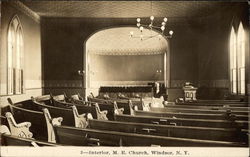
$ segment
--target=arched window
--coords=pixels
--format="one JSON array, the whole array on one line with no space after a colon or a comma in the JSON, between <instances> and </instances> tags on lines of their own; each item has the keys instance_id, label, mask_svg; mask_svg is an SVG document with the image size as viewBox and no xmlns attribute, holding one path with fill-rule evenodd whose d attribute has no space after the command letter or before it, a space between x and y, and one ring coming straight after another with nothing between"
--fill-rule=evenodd
<instances>
[{"instance_id":1,"label":"arched window","mask_svg":"<svg viewBox=\"0 0 250 157\"><path fill-rule=\"evenodd\" d=\"M237 62L236 58L237 54L235 53L237 52L236 49L237 47L236 36L234 28L231 29L230 40L230 76L231 88L231 92L235 94L237 93L237 71L236 60Z\"/></svg>"},{"instance_id":2,"label":"arched window","mask_svg":"<svg viewBox=\"0 0 250 157\"><path fill-rule=\"evenodd\" d=\"M237 35L233 27L231 30L230 39L230 77L231 89L231 93L236 94L245 94L245 34L244 29L242 23L240 23L237 33Z\"/></svg>"},{"instance_id":3,"label":"arched window","mask_svg":"<svg viewBox=\"0 0 250 157\"><path fill-rule=\"evenodd\" d=\"M23 38L22 27L20 23L20 21L17 16L14 16L14 17L10 23L9 25L8 32L8 79L7 90L8 88L8 94L19 94L23 93Z\"/></svg>"},{"instance_id":4,"label":"arched window","mask_svg":"<svg viewBox=\"0 0 250 157\"><path fill-rule=\"evenodd\" d=\"M244 29L242 23L240 23L237 36L237 50L238 56L237 54L238 70L238 93L241 94L245 94L245 34Z\"/></svg>"}]
</instances>

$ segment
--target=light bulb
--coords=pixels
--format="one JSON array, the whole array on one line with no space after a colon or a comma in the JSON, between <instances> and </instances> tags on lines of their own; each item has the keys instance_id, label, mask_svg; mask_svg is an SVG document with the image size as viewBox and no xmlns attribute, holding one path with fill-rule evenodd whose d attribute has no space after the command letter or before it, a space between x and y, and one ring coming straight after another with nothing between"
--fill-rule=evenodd
<instances>
[{"instance_id":1,"label":"light bulb","mask_svg":"<svg viewBox=\"0 0 250 157\"><path fill-rule=\"evenodd\" d=\"M140 39L142 40L143 39L143 35L140 35Z\"/></svg>"},{"instance_id":2,"label":"light bulb","mask_svg":"<svg viewBox=\"0 0 250 157\"><path fill-rule=\"evenodd\" d=\"M137 23L137 27L140 27L140 23Z\"/></svg>"},{"instance_id":3,"label":"light bulb","mask_svg":"<svg viewBox=\"0 0 250 157\"><path fill-rule=\"evenodd\" d=\"M143 31L143 27L141 25L140 30L141 31Z\"/></svg>"},{"instance_id":4,"label":"light bulb","mask_svg":"<svg viewBox=\"0 0 250 157\"><path fill-rule=\"evenodd\" d=\"M137 22L139 23L140 22L140 18L137 18Z\"/></svg>"},{"instance_id":5,"label":"light bulb","mask_svg":"<svg viewBox=\"0 0 250 157\"><path fill-rule=\"evenodd\" d=\"M162 26L165 26L167 24L164 22L162 22Z\"/></svg>"},{"instance_id":6,"label":"light bulb","mask_svg":"<svg viewBox=\"0 0 250 157\"><path fill-rule=\"evenodd\" d=\"M150 16L150 20L153 21L154 20L154 16Z\"/></svg>"},{"instance_id":7,"label":"light bulb","mask_svg":"<svg viewBox=\"0 0 250 157\"><path fill-rule=\"evenodd\" d=\"M171 30L169 32L170 35L173 35L174 32Z\"/></svg>"},{"instance_id":8,"label":"light bulb","mask_svg":"<svg viewBox=\"0 0 250 157\"><path fill-rule=\"evenodd\" d=\"M161 30L164 31L165 30L165 26L161 26Z\"/></svg>"},{"instance_id":9,"label":"light bulb","mask_svg":"<svg viewBox=\"0 0 250 157\"><path fill-rule=\"evenodd\" d=\"M131 31L130 34L131 38L133 35L133 31Z\"/></svg>"},{"instance_id":10,"label":"light bulb","mask_svg":"<svg viewBox=\"0 0 250 157\"><path fill-rule=\"evenodd\" d=\"M168 19L166 17L162 20L166 23Z\"/></svg>"},{"instance_id":11,"label":"light bulb","mask_svg":"<svg viewBox=\"0 0 250 157\"><path fill-rule=\"evenodd\" d=\"M158 36L159 41L160 40L162 39L162 35L160 33Z\"/></svg>"}]
</instances>

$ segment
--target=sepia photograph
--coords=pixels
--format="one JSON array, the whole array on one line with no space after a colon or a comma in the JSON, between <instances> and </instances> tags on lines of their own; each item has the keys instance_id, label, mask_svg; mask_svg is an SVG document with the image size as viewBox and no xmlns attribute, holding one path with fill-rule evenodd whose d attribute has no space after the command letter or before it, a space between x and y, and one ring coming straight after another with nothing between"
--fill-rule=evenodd
<instances>
[{"instance_id":1,"label":"sepia photograph","mask_svg":"<svg viewBox=\"0 0 250 157\"><path fill-rule=\"evenodd\" d=\"M222 157L249 157L250 125L249 115L250 111L250 28L250 2L246 0L189 0L143 1L129 0L125 1L105 0L0 0L0 102L1 116L0 131L1 137L0 156L7 157L95 157L99 156L106 157Z\"/></svg>"}]
</instances>

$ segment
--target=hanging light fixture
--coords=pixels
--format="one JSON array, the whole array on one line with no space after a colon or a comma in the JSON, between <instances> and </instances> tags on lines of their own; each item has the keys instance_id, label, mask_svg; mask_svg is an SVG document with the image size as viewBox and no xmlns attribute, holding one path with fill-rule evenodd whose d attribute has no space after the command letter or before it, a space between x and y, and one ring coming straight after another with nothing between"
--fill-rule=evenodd
<instances>
[{"instance_id":1,"label":"hanging light fixture","mask_svg":"<svg viewBox=\"0 0 250 157\"><path fill-rule=\"evenodd\" d=\"M130 37L133 38L141 38L139 39L143 40L151 38L156 37L158 36L160 40L162 36L163 37L167 39L170 38L172 38L172 36L174 32L171 29L168 33L168 35L165 35L166 25L166 24L168 20L166 17L164 17L162 22L161 25L158 26L154 25L154 21L155 17L153 17L155 16L150 16L150 23L149 25L143 24L141 23L141 19L139 18L136 19L137 23L136 25L138 28L140 32L140 35L134 35L134 33L132 30L130 33ZM146 28L148 29L152 32L154 30L158 32L162 32L160 33L156 33L154 34L150 33L150 35L144 35L143 32L144 28ZM152 15L152 0L151 2L151 15Z\"/></svg>"},{"instance_id":2,"label":"hanging light fixture","mask_svg":"<svg viewBox=\"0 0 250 157\"><path fill-rule=\"evenodd\" d=\"M166 23L168 19L165 17L164 17L162 22L160 26L155 26L154 23L154 16L150 16L150 21L151 21L149 25L146 25L141 23L141 19L139 18L136 19L137 23L136 25L138 28L140 32L140 35L135 35L133 31L130 32L130 37L133 38L141 38L139 39L143 40L155 37L159 37L160 40L160 37L168 38L172 38L172 36L174 32L171 29L168 33L168 35L165 35L166 25ZM146 28L150 30L151 31L155 30L156 31L161 33L157 33L148 35L143 34L144 27L145 28Z\"/></svg>"}]
</instances>

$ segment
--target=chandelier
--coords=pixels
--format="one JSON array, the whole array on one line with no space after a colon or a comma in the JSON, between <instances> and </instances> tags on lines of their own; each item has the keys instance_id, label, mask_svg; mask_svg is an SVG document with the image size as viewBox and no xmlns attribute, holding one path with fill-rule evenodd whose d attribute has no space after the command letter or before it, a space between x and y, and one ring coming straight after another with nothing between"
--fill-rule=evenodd
<instances>
[{"instance_id":1,"label":"chandelier","mask_svg":"<svg viewBox=\"0 0 250 157\"><path fill-rule=\"evenodd\" d=\"M138 28L140 32L140 35L135 35L133 31L130 32L130 37L133 38L140 38L141 41L144 40L156 37L160 38L159 39L160 41L161 37L164 37L166 39L172 38L172 36L174 32L171 30L170 30L168 35L165 35L166 25L166 24L168 20L166 17L164 17L162 22L160 26L158 26L154 25L154 16L150 16L150 24L146 25L141 23L141 19L139 18L136 19L137 23L136 25ZM144 35L143 32L144 28L146 28L150 30L151 31L150 35ZM154 34L152 33L153 31L154 33ZM158 32L160 33L155 33Z\"/></svg>"}]
</instances>

